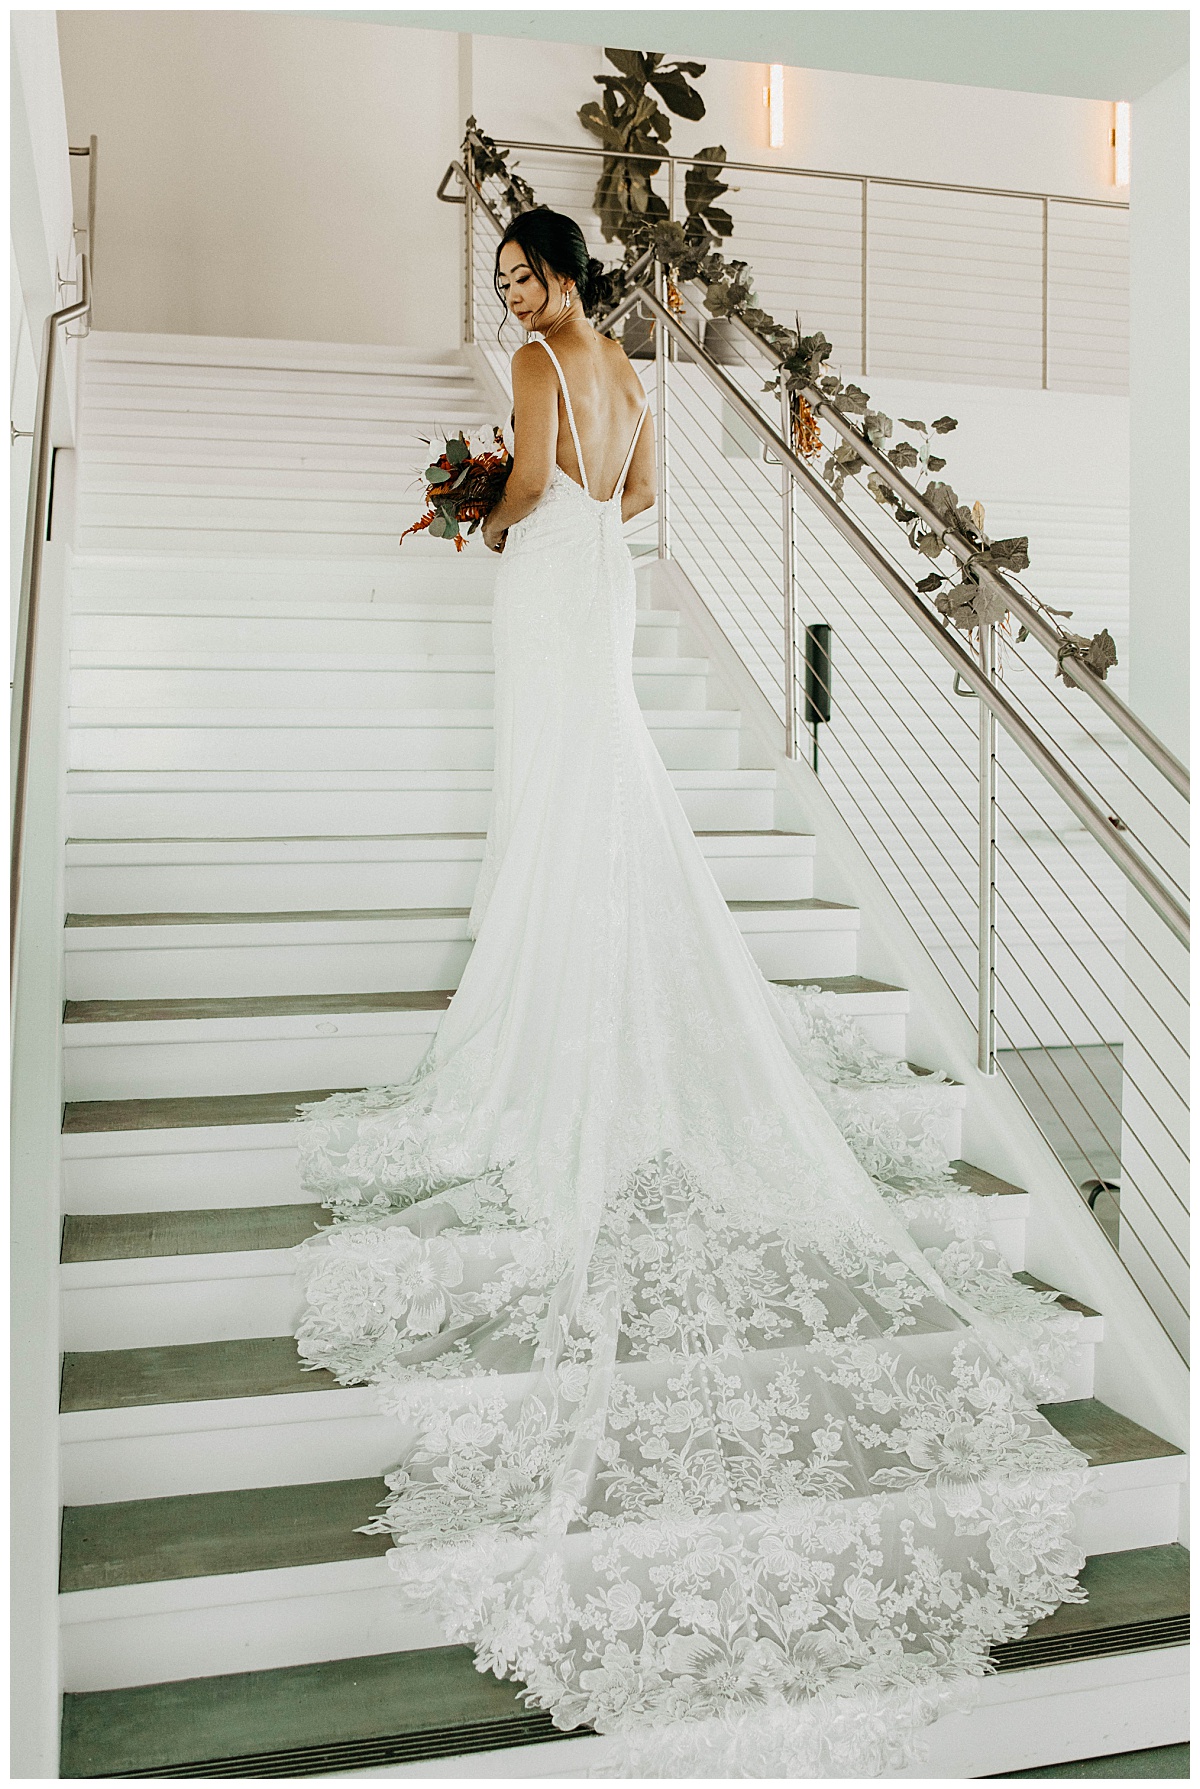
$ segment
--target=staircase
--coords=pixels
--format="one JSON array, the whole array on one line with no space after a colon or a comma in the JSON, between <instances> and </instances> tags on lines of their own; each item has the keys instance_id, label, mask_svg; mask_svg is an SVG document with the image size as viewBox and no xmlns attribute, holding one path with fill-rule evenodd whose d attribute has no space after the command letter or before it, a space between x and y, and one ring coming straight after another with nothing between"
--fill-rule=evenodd
<instances>
[{"instance_id":1,"label":"staircase","mask_svg":"<svg viewBox=\"0 0 1200 1789\"><path fill-rule=\"evenodd\" d=\"M87 346L74 572L67 864L64 1152L61 1613L65 1682L63 1776L462 1775L583 1776L604 1760L602 1738L562 1735L395 1598L380 1536L363 1536L398 1450L396 1423L375 1413L371 1393L298 1368L289 1250L318 1226L320 1207L300 1200L290 1122L299 1100L405 1075L419 1062L468 957L466 922L486 828L491 760L489 597L495 563L479 549L460 558L422 537L394 546L417 501L414 439L488 414L465 354L93 332ZM1067 1261L1059 1295L1085 1315L1069 1398L1046 1414L1088 1457L1103 1500L1086 1513L1089 1603L1065 1608L998 1652L977 1713L940 1722L925 1775L982 1775L1182 1739L1188 1556L1179 1543L1183 1453L1092 1395L1104 1317L1073 1300ZM752 749L675 611L641 611L634 674L650 728L722 891L767 976L827 988L881 1049L904 1056L909 995L858 958L859 911L821 897L820 842L776 825L776 771L755 766ZM958 1178L981 1199L995 1242L1019 1271L1031 1194L959 1159ZM967 1089L946 1085L944 1130L960 1159Z\"/></svg>"}]
</instances>

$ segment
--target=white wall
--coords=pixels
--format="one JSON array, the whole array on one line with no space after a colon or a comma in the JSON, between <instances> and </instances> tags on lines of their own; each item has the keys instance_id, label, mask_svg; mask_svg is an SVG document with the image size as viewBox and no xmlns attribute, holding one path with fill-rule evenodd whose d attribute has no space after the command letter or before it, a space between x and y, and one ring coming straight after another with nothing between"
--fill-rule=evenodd
<instances>
[{"instance_id":1,"label":"white wall","mask_svg":"<svg viewBox=\"0 0 1200 1789\"><path fill-rule=\"evenodd\" d=\"M401 28L299 13L75 10L57 14L70 126L74 139L101 138L98 327L446 347L457 343L461 212L433 198L470 110L491 135L591 144L575 116L605 64L601 48ZM702 81L709 115L695 126L676 119L674 145L685 152L721 140L733 158L1111 197L1106 147L1110 108L1102 102L800 69L787 70L787 143L782 151L766 149L761 64L712 61Z\"/></svg>"},{"instance_id":2,"label":"white wall","mask_svg":"<svg viewBox=\"0 0 1200 1789\"><path fill-rule=\"evenodd\" d=\"M57 14L70 128L76 141L95 131L100 141L96 323L99 328L455 348L459 341L460 209L436 202L436 186L460 139L457 102L457 40L454 34L357 25L285 12L73 11Z\"/></svg>"},{"instance_id":3,"label":"white wall","mask_svg":"<svg viewBox=\"0 0 1200 1789\"><path fill-rule=\"evenodd\" d=\"M800 68L785 69L785 145L771 151L761 91L767 74L763 64L711 60L698 84L708 105L705 119L693 124L672 117L672 149L685 154L720 141L732 159L820 169L1064 193L1099 198L1122 196L1111 186L1108 138L1113 108L1107 102ZM613 70L601 48L476 36L473 57L473 103L481 125L492 136L537 141L597 144L575 117L581 104L600 95L592 76Z\"/></svg>"},{"instance_id":4,"label":"white wall","mask_svg":"<svg viewBox=\"0 0 1200 1789\"><path fill-rule=\"evenodd\" d=\"M65 342L59 364L56 402L51 411L51 439L61 450L56 478L55 535L45 550L32 698L32 728L12 1023L11 1204L11 1487L12 1749L10 1767L15 1779L57 1778L60 1689L57 1604L59 1500L57 1413L59 1376L58 1263L60 1225L60 1049L64 750L65 537L70 519L76 344ZM57 294L56 269L73 278L71 171L53 12L12 14L11 92L10 389L13 422L31 429L45 316L76 297ZM22 441L15 452L11 491L13 571L19 579L30 466L30 443Z\"/></svg>"}]
</instances>

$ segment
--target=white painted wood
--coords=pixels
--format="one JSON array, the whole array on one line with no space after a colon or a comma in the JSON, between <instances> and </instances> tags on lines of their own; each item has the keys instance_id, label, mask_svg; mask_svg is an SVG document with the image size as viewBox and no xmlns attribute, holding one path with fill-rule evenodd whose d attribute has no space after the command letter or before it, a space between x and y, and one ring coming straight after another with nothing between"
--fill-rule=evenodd
<instances>
[{"instance_id":1,"label":"white painted wood","mask_svg":"<svg viewBox=\"0 0 1200 1789\"><path fill-rule=\"evenodd\" d=\"M89 925L66 930L66 987L70 999L202 997L443 989L457 986L469 952L466 910L418 911L385 917L320 918L309 921L240 920L223 924ZM777 979L854 974L858 917L852 908L738 909L734 916L765 975Z\"/></svg>"},{"instance_id":2,"label":"white painted wood","mask_svg":"<svg viewBox=\"0 0 1200 1789\"><path fill-rule=\"evenodd\" d=\"M195 1209L296 1203L299 1196L298 1158L291 1124L235 1125L117 1132L69 1133L62 1137L64 1209L74 1214Z\"/></svg>"},{"instance_id":3,"label":"white painted wood","mask_svg":"<svg viewBox=\"0 0 1200 1789\"><path fill-rule=\"evenodd\" d=\"M483 848L483 833L467 837L443 835L319 839L69 840L67 844L67 899L69 911L93 914L108 912L267 911L471 905ZM739 900L800 899L812 896L815 841L807 835L762 833L701 837L700 845L724 897Z\"/></svg>"},{"instance_id":4,"label":"white painted wood","mask_svg":"<svg viewBox=\"0 0 1200 1789\"><path fill-rule=\"evenodd\" d=\"M77 1691L122 1687L200 1675L275 1668L367 1654L434 1647L448 1643L435 1617L407 1610L383 1555L373 1558L163 1581L65 1593L60 1597L66 1688ZM1159 1544L1141 1537L1161 1532L1166 1523L1139 1520L1137 1493L1139 1488L1152 1508L1158 1491L1172 1492L1153 1462L1135 1462L1121 1469L1129 1481L1128 1498L1104 1526L1091 1514L1080 1535L1088 1553ZM1118 1536L1115 1547L1097 1545L1111 1534ZM1103 1473L1095 1473L1098 1492L1103 1493Z\"/></svg>"},{"instance_id":5,"label":"white painted wood","mask_svg":"<svg viewBox=\"0 0 1200 1789\"><path fill-rule=\"evenodd\" d=\"M491 796L491 771L440 771L182 772L148 771L73 772L68 774L68 826L71 837L249 837L486 830ZM775 772L738 769L730 771L671 771L671 778L692 827L742 831L774 826Z\"/></svg>"},{"instance_id":6,"label":"white painted wood","mask_svg":"<svg viewBox=\"0 0 1200 1789\"><path fill-rule=\"evenodd\" d=\"M362 708L372 710L463 708L492 709L494 686L492 655L427 654L393 658L284 652L261 654L114 653L74 650L72 657L71 702L77 708L217 709L223 707L257 709ZM634 685L640 702L646 710L703 710L706 699L706 660L690 658L657 658L649 664L634 658Z\"/></svg>"},{"instance_id":7,"label":"white painted wood","mask_svg":"<svg viewBox=\"0 0 1200 1789\"><path fill-rule=\"evenodd\" d=\"M225 709L73 709L71 716L71 769L223 770L280 771L291 769L384 771L420 769L490 768L493 754L491 710L473 707L399 710L326 709L286 710L229 708ZM713 710L646 711L646 723L667 768L737 768L740 726L736 715Z\"/></svg>"}]
</instances>

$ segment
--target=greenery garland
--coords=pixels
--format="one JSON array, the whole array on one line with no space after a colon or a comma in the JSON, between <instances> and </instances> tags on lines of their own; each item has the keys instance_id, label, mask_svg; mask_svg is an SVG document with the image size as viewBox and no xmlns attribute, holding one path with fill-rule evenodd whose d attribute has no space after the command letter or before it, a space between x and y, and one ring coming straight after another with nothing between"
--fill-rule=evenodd
<instances>
[{"instance_id":1,"label":"greenery garland","mask_svg":"<svg viewBox=\"0 0 1200 1789\"><path fill-rule=\"evenodd\" d=\"M606 314L638 284L630 270L650 247L673 281L704 285L706 310L715 320L738 318L778 361L778 373L763 389L788 393L794 447L810 458L823 447L806 393L862 420L855 432L900 471L918 470L927 480L920 494L938 520L927 524L857 450L853 440L841 439L828 452L821 474L839 502L844 500L845 479L867 472L867 491L904 530L911 547L931 563L947 552L946 531L953 530L971 547L970 557L956 566L957 578L933 569L915 584L948 624L970 633L985 625L1006 626L1011 611L1002 586L978 574L1023 571L1030 564L1027 535L994 541L986 534L984 509L978 501L968 507L950 485L933 477L947 462L932 451L932 438L957 428L957 419L943 415L928 425L918 419L898 419L916 438L888 446L896 421L872 405L868 392L825 369L834 349L822 331L807 335L781 324L758 305L747 262L722 256L718 242L732 232L732 220L713 203L730 189L718 177L726 158L723 146L701 151L698 176L685 179L685 223L663 217L639 189L639 212L604 232L625 242L625 256L599 280L589 314ZM1059 626L1073 611L1054 609L1026 590L1025 597L1057 635L1057 675L1074 688L1068 667L1077 662L1103 680L1118 660L1112 636L1104 628L1089 639ZM463 145L479 191L488 177L498 181L510 219L538 203L532 188L508 166L507 154L470 119ZM703 65L687 64L661 71L662 56L643 56L637 70L616 61L639 52L605 52L622 71L622 79L597 75L606 95L619 90L631 104L629 89L636 78L644 85L704 72ZM605 128L614 133L622 117L613 103L604 117ZM591 129L590 114L601 110L594 101L579 114ZM664 141L670 128L659 112L657 133ZM1029 636L1023 624L1015 636L1018 645ZM616 176L600 182L611 195Z\"/></svg>"}]
</instances>

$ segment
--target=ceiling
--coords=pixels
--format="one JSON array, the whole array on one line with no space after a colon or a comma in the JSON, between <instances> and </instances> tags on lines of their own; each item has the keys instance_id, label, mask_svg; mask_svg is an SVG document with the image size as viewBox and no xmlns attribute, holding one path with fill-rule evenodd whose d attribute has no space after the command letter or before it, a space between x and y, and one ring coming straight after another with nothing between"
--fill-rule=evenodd
<instances>
[{"instance_id":1,"label":"ceiling","mask_svg":"<svg viewBox=\"0 0 1200 1789\"><path fill-rule=\"evenodd\" d=\"M503 7L465 11L374 12L342 10L315 16L414 28L623 47L649 47L672 54L685 54L1099 99L1136 99L1187 63L1189 10L804 10L785 8L774 10L540 10Z\"/></svg>"}]
</instances>

